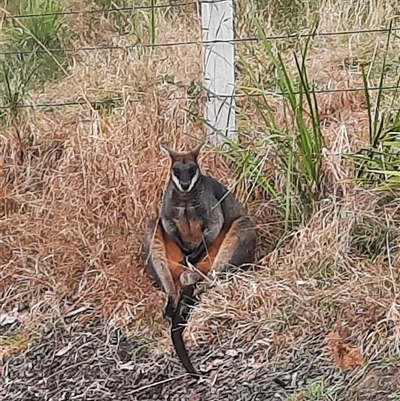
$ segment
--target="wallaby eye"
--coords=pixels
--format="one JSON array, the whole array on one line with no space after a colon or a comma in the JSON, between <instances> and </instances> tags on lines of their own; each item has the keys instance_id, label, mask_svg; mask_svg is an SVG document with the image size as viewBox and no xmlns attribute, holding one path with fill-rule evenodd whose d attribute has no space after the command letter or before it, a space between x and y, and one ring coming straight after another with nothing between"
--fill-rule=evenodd
<instances>
[{"instance_id":1,"label":"wallaby eye","mask_svg":"<svg viewBox=\"0 0 400 401\"><path fill-rule=\"evenodd\" d=\"M178 179L180 175L180 169L178 168L174 168L173 171L173 173Z\"/></svg>"},{"instance_id":2,"label":"wallaby eye","mask_svg":"<svg viewBox=\"0 0 400 401\"><path fill-rule=\"evenodd\" d=\"M194 176L196 172L196 168L197 167L193 166L191 168L190 166L189 173L191 176Z\"/></svg>"}]
</instances>

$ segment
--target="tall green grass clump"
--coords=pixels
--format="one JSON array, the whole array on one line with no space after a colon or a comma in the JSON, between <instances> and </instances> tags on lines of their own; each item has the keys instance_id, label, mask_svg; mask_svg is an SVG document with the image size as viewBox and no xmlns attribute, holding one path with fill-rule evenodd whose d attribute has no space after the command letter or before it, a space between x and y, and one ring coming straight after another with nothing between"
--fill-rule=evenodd
<instances>
[{"instance_id":1,"label":"tall green grass clump","mask_svg":"<svg viewBox=\"0 0 400 401\"><path fill-rule=\"evenodd\" d=\"M64 15L56 14L65 11L61 1L53 0L20 0L8 3L6 19L1 36L1 45L8 63L17 67L28 64L34 72L32 78L37 84L41 84L46 81L56 79L65 74L65 69L67 62L67 56L63 49L68 36L68 26ZM41 17L40 14L46 14Z\"/></svg>"},{"instance_id":2,"label":"tall green grass clump","mask_svg":"<svg viewBox=\"0 0 400 401\"><path fill-rule=\"evenodd\" d=\"M310 217L320 196L322 181L322 149L324 145L320 124L317 100L309 79L305 62L310 39L306 43L299 56L293 53L297 73L291 74L279 52L274 51L261 24L257 24L262 50L252 54L253 60L250 64L245 57L240 57L239 64L241 69L248 74L250 85L237 88L242 92L259 119L263 122L263 128L256 133L250 134L253 147L246 152L241 144L228 141L231 155L243 176L263 189L276 203L277 210L285 224L285 232L290 231ZM278 122L271 101L262 83L263 65L275 75L285 117L284 127ZM275 172L275 183L269 183L265 176L264 170L268 163ZM248 120L250 127L252 123L243 111L238 110L239 119ZM254 70L254 64L260 67L259 71ZM273 154L273 159L269 160L268 154Z\"/></svg>"},{"instance_id":3,"label":"tall green grass clump","mask_svg":"<svg viewBox=\"0 0 400 401\"><path fill-rule=\"evenodd\" d=\"M385 53L379 76L379 80L378 85L370 84L370 77L363 67L362 73L369 123L369 140L367 146L363 148L355 154L345 154L344 157L353 161L356 169L355 180L357 183L382 190L400 190L400 110L399 91L400 77L398 77L396 82L393 86L393 82L386 83L387 65L387 55L391 36L392 38L392 23L391 21L389 29ZM371 86L377 86L378 89L374 100L372 90L370 90ZM392 86L396 89L392 89L389 98L384 88Z\"/></svg>"},{"instance_id":4,"label":"tall green grass clump","mask_svg":"<svg viewBox=\"0 0 400 401\"><path fill-rule=\"evenodd\" d=\"M0 47L2 52L0 70L0 80L2 84L0 90L0 103L2 107L0 114L3 120L7 117L16 117L17 111L29 90L50 80L55 80L66 74L67 56L63 50L63 46L68 33L68 27L64 15L55 14L64 11L61 1L53 0L12 0L1 4L5 12L5 18L0 36ZM41 17L37 14L46 14Z\"/></svg>"},{"instance_id":5,"label":"tall green grass clump","mask_svg":"<svg viewBox=\"0 0 400 401\"><path fill-rule=\"evenodd\" d=\"M29 65L27 64L21 63L19 69L15 69L13 65L8 63L6 59L2 59L0 66L0 126L5 127L9 126L14 121L18 118L20 108L23 104L28 91L28 87L32 77L33 71L29 71Z\"/></svg>"}]
</instances>

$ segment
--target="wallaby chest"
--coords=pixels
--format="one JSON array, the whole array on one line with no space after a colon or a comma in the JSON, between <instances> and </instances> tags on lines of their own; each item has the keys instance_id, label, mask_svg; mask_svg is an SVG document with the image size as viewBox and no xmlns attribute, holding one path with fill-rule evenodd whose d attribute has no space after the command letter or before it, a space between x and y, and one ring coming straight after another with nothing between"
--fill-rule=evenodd
<instances>
[{"instance_id":1,"label":"wallaby chest","mask_svg":"<svg viewBox=\"0 0 400 401\"><path fill-rule=\"evenodd\" d=\"M206 208L202 207L202 205L189 205L177 206L174 207L173 219L176 226L180 234L183 241L188 244L197 245L202 241L202 233L204 226L204 224L208 217Z\"/></svg>"},{"instance_id":2,"label":"wallaby chest","mask_svg":"<svg viewBox=\"0 0 400 401\"><path fill-rule=\"evenodd\" d=\"M173 236L179 234L180 240L187 245L192 245L196 247L206 239L202 237L209 236L212 230L219 232L221 221L224 221L224 215L221 204L218 200L218 196L215 196L213 189L209 184L206 178L202 177L193 190L189 193L185 194L175 188L173 179L171 180L164 199L162 209L163 223L166 228L167 233Z\"/></svg>"}]
</instances>

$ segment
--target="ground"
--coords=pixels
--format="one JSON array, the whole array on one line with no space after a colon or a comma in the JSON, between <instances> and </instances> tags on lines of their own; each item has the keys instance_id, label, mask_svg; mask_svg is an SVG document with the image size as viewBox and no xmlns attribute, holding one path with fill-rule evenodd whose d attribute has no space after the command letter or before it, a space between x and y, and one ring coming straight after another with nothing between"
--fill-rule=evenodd
<instances>
[{"instance_id":1,"label":"ground","mask_svg":"<svg viewBox=\"0 0 400 401\"><path fill-rule=\"evenodd\" d=\"M262 351L263 345L245 343L239 338L234 342L225 340L218 346L195 347L190 350L191 356L199 368L208 372L204 379L197 380L186 376L174 355L167 353L154 356L143 350L143 346L119 329L108 329L103 321L97 320L83 328L71 317L48 330L39 343L33 345L26 351L21 353L6 364L0 393L4 400L61 400L74 399L97 400L157 400L161 399L178 400L266 400L389 400L398 399L400 392L400 359L397 364L371 364L352 374L343 373L331 363L329 350L322 346L324 334L322 330L313 337L313 342L305 345L300 349L292 350L288 358L277 357L270 361L262 361L257 358Z\"/></svg>"},{"instance_id":2,"label":"ground","mask_svg":"<svg viewBox=\"0 0 400 401\"><path fill-rule=\"evenodd\" d=\"M11 52L38 43L19 33L41 27L36 33L51 50L63 46L69 49L66 59L35 55L38 82L25 93L24 75L32 59L23 59L9 74L11 92L1 88L0 122L0 396L5 400L144 400L157 399L220 400L400 400L400 314L398 292L400 258L399 235L399 190L381 191L354 179L359 171L345 156L372 147L369 104L376 104L379 91L373 90L370 100L362 90L341 91L363 87L362 69L367 70L369 86L378 87L384 58L387 54L384 86L397 85L400 41L394 33L388 42L387 20L397 21L399 1L374 2L313 0L308 2L237 1L237 38L259 37L255 22L258 17L268 36L272 36L272 54L278 52L296 84L300 80L292 51L298 55L306 39L286 38L289 34L308 34L317 16L319 32L336 33L314 37L307 55L308 76L316 86L322 138L319 198L308 206L306 186L313 187L312 179L288 190L290 178L279 162L279 153L291 146L289 139L300 132L317 132L308 108L298 105L303 120L295 120L288 106L289 95L257 97L260 89L282 93L283 80L261 40L238 43L238 122L240 148L225 153L208 145L200 158L201 169L226 184L257 218L259 237L257 261L250 270L219 279L196 307L184 335L193 364L206 376L199 381L187 377L173 350L167 322L161 317L165 297L144 274L142 254L145 219L156 216L168 175L168 159L160 150L161 142L176 148L190 147L205 138L201 118L205 97L201 90L202 52L197 42L202 30L195 3L182 7L144 8L116 13L67 13L73 10L89 10L107 5L107 0L81 2L66 0L58 3L67 12L60 26L53 22L38 24L35 18L17 18L19 28L11 31L3 18L0 44L11 43ZM398 92L386 90L377 114L385 130L397 132ZM371 169L389 170L391 164L400 162L381 150ZM290 207L280 213L266 181ZM132 48L132 44L192 42L188 45ZM304 177L313 175L299 163L294 150L289 158ZM16 14L37 14L38 10L16 10L4 1L0 4ZM14 108L21 101L36 107ZM14 67L15 57L5 60ZM142 0L143 8L152 2Z\"/></svg>"}]
</instances>

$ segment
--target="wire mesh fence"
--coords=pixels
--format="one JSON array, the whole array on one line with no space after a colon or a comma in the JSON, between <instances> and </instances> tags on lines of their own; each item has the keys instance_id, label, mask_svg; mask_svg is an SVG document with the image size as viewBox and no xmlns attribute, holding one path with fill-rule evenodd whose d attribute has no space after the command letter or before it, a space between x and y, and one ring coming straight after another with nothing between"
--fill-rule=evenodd
<instances>
[{"instance_id":1,"label":"wire mesh fence","mask_svg":"<svg viewBox=\"0 0 400 401\"><path fill-rule=\"evenodd\" d=\"M400 30L400 26L393 26L382 28L371 28L329 31L317 30L312 33L297 32L293 33L268 35L262 39L254 35L239 35L236 31L234 39L228 40L219 39L207 40L202 40L199 34L198 40L167 41L162 40L158 43L144 43L140 41L123 45L107 44L88 46L65 47L53 48L48 46L35 37L34 32L24 25L25 20L40 21L47 17L70 17L75 18L94 15L110 16L116 14L132 15L139 12L153 12L163 10L177 10L190 12L199 15L201 8L201 4L215 4L227 2L235 3L228 0L212 0L206 1L171 2L163 4L142 5L121 7L107 7L91 9L82 9L48 12L26 13L22 14L18 13L12 14L3 8L3 24L13 21L15 31L21 31L26 30L30 39L37 42L35 48L27 50L16 48L4 50L4 45L0 52L0 56L3 66L7 65L9 58L30 57L65 55L77 56L81 53L93 53L108 52L111 58L115 51L128 55L137 53L145 49L169 48L195 46L201 48L207 45L227 43L236 45L258 43L262 40L267 40L272 42L299 41L303 39L315 39L329 37L336 38L354 35L394 35ZM114 102L140 102L145 92L135 91L129 98L118 96L106 100L96 99L71 101L43 102L36 103L24 102L14 106L4 102L0 105L0 109L23 108L61 107L90 105ZM314 94L331 93L362 92L367 90L372 92L382 90L397 90L399 85L391 85L371 86L366 88L359 86L355 87L337 88L311 89ZM228 99L232 97L238 99L250 96L259 96L259 94L248 94L236 93L232 96L209 93L207 99L218 98ZM266 88L263 95L282 96L282 92ZM197 97L189 95L175 96L173 100L192 100Z\"/></svg>"}]
</instances>

